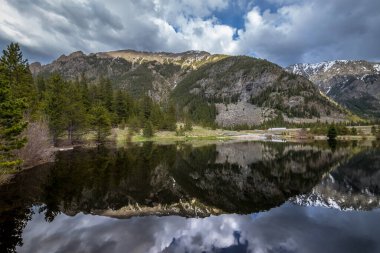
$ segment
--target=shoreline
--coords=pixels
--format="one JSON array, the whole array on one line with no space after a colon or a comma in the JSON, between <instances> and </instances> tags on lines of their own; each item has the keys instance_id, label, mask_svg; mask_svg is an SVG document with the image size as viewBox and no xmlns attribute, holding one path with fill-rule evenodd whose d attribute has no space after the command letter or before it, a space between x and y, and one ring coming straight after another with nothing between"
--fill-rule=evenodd
<instances>
[{"instance_id":1,"label":"shoreline","mask_svg":"<svg viewBox=\"0 0 380 253\"><path fill-rule=\"evenodd\" d=\"M149 138L144 137L140 134L133 135L132 138L128 138L127 129L113 128L110 136L105 144L120 147L124 146L130 143L137 143L152 142L158 144L173 144L179 142L200 143L207 144L211 142L228 141L257 141L280 142L301 142L326 141L328 136L319 135L315 135L308 133L305 136L300 134L302 129L298 128L278 130L277 131L265 130L242 130L238 131L218 129L210 129L197 126L194 126L193 130L185 133L183 136L177 136L175 132L169 131L157 131L153 137ZM49 163L54 162L54 158L57 152L63 152L71 150L77 147L82 148L92 148L99 145L91 136L85 136L83 143L72 145L61 145L57 147L51 146L43 151L52 155L46 156L50 159L44 159L23 165L20 170L13 172L0 174L0 184L10 181L12 177L22 171L30 169L34 167ZM377 138L372 135L348 135L344 136L337 136L336 141L373 141Z\"/></svg>"}]
</instances>

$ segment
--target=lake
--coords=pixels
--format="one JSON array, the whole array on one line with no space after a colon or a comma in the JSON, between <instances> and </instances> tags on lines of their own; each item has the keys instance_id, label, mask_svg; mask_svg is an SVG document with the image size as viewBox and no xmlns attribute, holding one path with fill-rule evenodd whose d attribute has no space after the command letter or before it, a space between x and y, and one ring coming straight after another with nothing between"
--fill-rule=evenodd
<instances>
[{"instance_id":1,"label":"lake","mask_svg":"<svg viewBox=\"0 0 380 253\"><path fill-rule=\"evenodd\" d=\"M119 148L101 147L90 149L81 148L58 153L55 162L23 171L8 184L0 186L0 252L158 252L256 252L260 253L315 252L380 252L380 146L375 142L299 143L251 142L183 143L160 145L148 142Z\"/></svg>"}]
</instances>

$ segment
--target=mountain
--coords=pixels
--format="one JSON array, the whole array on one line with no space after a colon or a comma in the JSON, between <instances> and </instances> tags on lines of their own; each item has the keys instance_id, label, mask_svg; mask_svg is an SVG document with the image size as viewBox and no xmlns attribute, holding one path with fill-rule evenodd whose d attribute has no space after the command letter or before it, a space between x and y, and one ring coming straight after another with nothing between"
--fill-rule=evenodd
<instances>
[{"instance_id":1,"label":"mountain","mask_svg":"<svg viewBox=\"0 0 380 253\"><path fill-rule=\"evenodd\" d=\"M268 61L245 56L232 56L202 66L188 74L174 89L171 97L182 107L186 108L191 114L197 115L213 111L202 109L214 104L216 112L215 118L218 125L229 126L238 124L257 125L269 120L281 118L288 122L308 122L340 120L345 120L345 113L323 96L311 82L301 76L288 73L279 66Z\"/></svg>"},{"instance_id":2,"label":"mountain","mask_svg":"<svg viewBox=\"0 0 380 253\"><path fill-rule=\"evenodd\" d=\"M43 65L36 63L31 64L30 68L34 76L47 76L54 72L58 72L66 79L73 80L85 76L91 83L102 77L109 78L115 86L128 90L133 96L138 97L144 94L149 94L154 100L162 102L169 100L175 102L180 110L184 110L196 121L208 124L216 124L227 127L242 125L249 126L261 124L266 121L291 122L342 121L347 119L347 113L331 102L306 78L286 72L279 66L267 61L244 56L213 55L202 51L190 51L182 53L157 53L141 52L130 50L103 52L87 55L82 52L75 52L67 56L63 55L56 60L49 64Z\"/></svg>"},{"instance_id":3,"label":"mountain","mask_svg":"<svg viewBox=\"0 0 380 253\"><path fill-rule=\"evenodd\" d=\"M311 192L294 197L292 201L298 204L306 206L320 206L339 209L340 210L372 210L380 207L380 149L372 149L370 150L366 150L357 154L346 163L343 162L338 168L327 174L324 178Z\"/></svg>"},{"instance_id":4,"label":"mountain","mask_svg":"<svg viewBox=\"0 0 380 253\"><path fill-rule=\"evenodd\" d=\"M158 101L162 101L166 99L173 88L189 71L202 65L225 57L224 55L212 55L206 52L198 51L190 51L176 54L172 53L157 53L139 52L131 50L120 50L122 51L101 52L87 55L80 51L71 54L67 56L63 55L49 64L43 65L37 62L30 65L31 72L34 76L38 75L47 76L54 72L61 74L66 79L73 80L83 75L90 81L96 81L100 76L108 78L116 85L127 90L134 96L140 96L149 91L152 98Z\"/></svg>"},{"instance_id":5,"label":"mountain","mask_svg":"<svg viewBox=\"0 0 380 253\"><path fill-rule=\"evenodd\" d=\"M338 60L336 61L324 62L313 64L297 64L287 67L286 70L291 73L302 75L314 83L325 94L355 113L368 118L380 118L380 63L373 63L365 61L356 61Z\"/></svg>"}]
</instances>

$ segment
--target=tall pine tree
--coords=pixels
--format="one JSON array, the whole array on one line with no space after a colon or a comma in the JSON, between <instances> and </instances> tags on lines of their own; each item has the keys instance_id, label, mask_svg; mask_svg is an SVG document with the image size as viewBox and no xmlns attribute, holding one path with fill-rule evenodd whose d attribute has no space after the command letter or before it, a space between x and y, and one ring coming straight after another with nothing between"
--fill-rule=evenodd
<instances>
[{"instance_id":1,"label":"tall pine tree","mask_svg":"<svg viewBox=\"0 0 380 253\"><path fill-rule=\"evenodd\" d=\"M21 51L18 44L13 43L8 46L6 50L3 50L3 54L0 60L0 168L12 168L20 164L22 161L14 157L14 151L24 146L26 142L26 138L22 137L21 134L28 124L24 119L24 114L27 107L27 103L33 99L32 84L32 80L27 61L23 59Z\"/></svg>"}]
</instances>

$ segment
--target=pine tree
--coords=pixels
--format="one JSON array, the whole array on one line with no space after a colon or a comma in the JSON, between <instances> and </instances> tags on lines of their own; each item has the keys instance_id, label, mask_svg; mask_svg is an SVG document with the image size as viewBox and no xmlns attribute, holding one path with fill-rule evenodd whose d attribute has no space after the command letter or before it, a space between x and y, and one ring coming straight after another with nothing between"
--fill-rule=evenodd
<instances>
[{"instance_id":1,"label":"pine tree","mask_svg":"<svg viewBox=\"0 0 380 253\"><path fill-rule=\"evenodd\" d=\"M84 102L84 98L81 92L81 87L76 83L67 83L67 88L65 89L67 98L64 110L64 114L66 115L66 124L67 136L70 141L79 140L80 136L84 134L88 124L88 119L86 109Z\"/></svg>"},{"instance_id":2,"label":"pine tree","mask_svg":"<svg viewBox=\"0 0 380 253\"><path fill-rule=\"evenodd\" d=\"M149 119L147 122L146 120L143 131L143 136L147 138L149 138L153 137L154 133L152 122Z\"/></svg>"},{"instance_id":3,"label":"pine tree","mask_svg":"<svg viewBox=\"0 0 380 253\"><path fill-rule=\"evenodd\" d=\"M91 100L90 91L88 85L88 81L84 73L82 73L79 82L80 92L82 96L83 103L86 111L87 112L90 110L91 106Z\"/></svg>"},{"instance_id":4,"label":"pine tree","mask_svg":"<svg viewBox=\"0 0 380 253\"><path fill-rule=\"evenodd\" d=\"M113 91L111 81L102 77L101 77L99 82L99 86L100 90L99 96L105 108L110 112L114 111L113 110Z\"/></svg>"},{"instance_id":5,"label":"pine tree","mask_svg":"<svg viewBox=\"0 0 380 253\"><path fill-rule=\"evenodd\" d=\"M3 54L0 59L0 63L3 67L2 74L2 79L5 84L10 88L10 92L12 97L18 99L23 99L28 107L28 111L31 112L35 109L34 104L35 106L36 92L35 88L33 84L33 78L31 73L29 69L29 65L27 60L23 58L21 50L17 43L12 43L8 45L6 50L3 50Z\"/></svg>"},{"instance_id":6,"label":"pine tree","mask_svg":"<svg viewBox=\"0 0 380 253\"><path fill-rule=\"evenodd\" d=\"M24 114L29 98L26 91L21 88L27 88L28 84L31 86L30 80L28 76L30 72L26 71L27 63L23 58L18 45L13 43L8 46L7 50L4 50L0 62L0 168L12 168L20 164L22 161L13 156L13 151L18 149L24 146L26 142L25 138L21 136L22 131L26 128L27 124L24 118Z\"/></svg>"},{"instance_id":7,"label":"pine tree","mask_svg":"<svg viewBox=\"0 0 380 253\"><path fill-rule=\"evenodd\" d=\"M175 131L176 129L176 110L174 104L170 103L166 112L165 119L165 129L171 131Z\"/></svg>"},{"instance_id":8,"label":"pine tree","mask_svg":"<svg viewBox=\"0 0 380 253\"><path fill-rule=\"evenodd\" d=\"M149 120L151 115L153 103L152 99L148 96L144 96L141 100L140 105L140 119L143 124L145 124L146 121Z\"/></svg>"},{"instance_id":9,"label":"pine tree","mask_svg":"<svg viewBox=\"0 0 380 253\"><path fill-rule=\"evenodd\" d=\"M53 138L53 141L56 145L57 140L63 134L66 129L67 123L67 116L65 113L66 107L68 103L67 86L64 80L57 74L53 74L47 81L47 88L45 96L46 99L44 103L44 110L48 118L49 124L49 128Z\"/></svg>"},{"instance_id":10,"label":"pine tree","mask_svg":"<svg viewBox=\"0 0 380 253\"><path fill-rule=\"evenodd\" d=\"M106 108L102 105L101 104L97 104L92 107L92 108L90 112L90 121L92 129L95 131L96 135L96 140L102 144L111 133L111 119L110 114Z\"/></svg>"},{"instance_id":11,"label":"pine tree","mask_svg":"<svg viewBox=\"0 0 380 253\"><path fill-rule=\"evenodd\" d=\"M337 131L334 125L331 125L328 130L327 136L329 140L335 140L337 136Z\"/></svg>"},{"instance_id":12,"label":"pine tree","mask_svg":"<svg viewBox=\"0 0 380 253\"><path fill-rule=\"evenodd\" d=\"M128 104L128 99L126 94L121 90L118 90L116 93L115 97L114 106L114 110L117 116L117 123L120 123L127 120L129 116L128 107L127 102Z\"/></svg>"}]
</instances>

